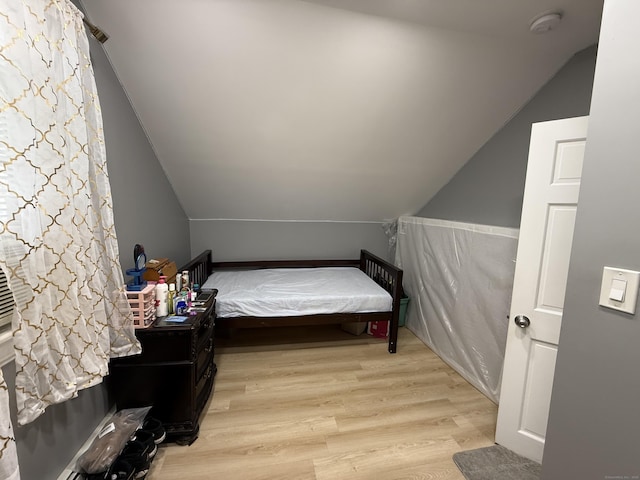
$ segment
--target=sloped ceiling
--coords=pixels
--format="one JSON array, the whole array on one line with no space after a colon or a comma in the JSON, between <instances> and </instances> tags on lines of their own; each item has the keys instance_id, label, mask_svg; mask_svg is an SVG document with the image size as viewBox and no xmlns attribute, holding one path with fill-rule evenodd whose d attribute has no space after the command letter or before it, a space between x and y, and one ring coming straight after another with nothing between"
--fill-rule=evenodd
<instances>
[{"instance_id":1,"label":"sloped ceiling","mask_svg":"<svg viewBox=\"0 0 640 480\"><path fill-rule=\"evenodd\" d=\"M547 82L575 52L597 42L603 0L123 0L82 0L89 19L111 35L104 46L118 76L189 219L226 219L379 221L417 212L495 132ZM532 18L547 10L562 10L564 19L558 28L544 35L532 35L527 29Z\"/></svg>"}]
</instances>

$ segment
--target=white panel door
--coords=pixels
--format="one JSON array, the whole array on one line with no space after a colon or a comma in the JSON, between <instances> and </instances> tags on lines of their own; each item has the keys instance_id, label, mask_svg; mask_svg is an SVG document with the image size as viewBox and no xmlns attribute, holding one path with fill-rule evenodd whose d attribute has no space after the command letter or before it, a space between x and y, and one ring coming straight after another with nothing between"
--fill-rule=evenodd
<instances>
[{"instance_id":1,"label":"white panel door","mask_svg":"<svg viewBox=\"0 0 640 480\"><path fill-rule=\"evenodd\" d=\"M588 118L581 117L533 124L532 130L520 230L512 298L496 431L496 442L523 456L541 462L544 445L568 270L586 139Z\"/></svg>"}]
</instances>

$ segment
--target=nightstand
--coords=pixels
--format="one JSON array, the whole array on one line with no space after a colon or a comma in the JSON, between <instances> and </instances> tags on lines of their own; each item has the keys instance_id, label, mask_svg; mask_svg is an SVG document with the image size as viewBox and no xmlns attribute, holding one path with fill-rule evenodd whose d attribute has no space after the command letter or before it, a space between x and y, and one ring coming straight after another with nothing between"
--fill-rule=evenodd
<instances>
[{"instance_id":1,"label":"nightstand","mask_svg":"<svg viewBox=\"0 0 640 480\"><path fill-rule=\"evenodd\" d=\"M207 303L205 311L191 316L183 323L170 323L163 317L158 318L150 327L136 330L136 335L142 345L142 355L112 359L110 365L110 388L118 409L152 406L150 415L162 421L167 432L167 440L182 444L190 444L197 438L201 413L211 393L216 369L214 353L215 297Z\"/></svg>"}]
</instances>

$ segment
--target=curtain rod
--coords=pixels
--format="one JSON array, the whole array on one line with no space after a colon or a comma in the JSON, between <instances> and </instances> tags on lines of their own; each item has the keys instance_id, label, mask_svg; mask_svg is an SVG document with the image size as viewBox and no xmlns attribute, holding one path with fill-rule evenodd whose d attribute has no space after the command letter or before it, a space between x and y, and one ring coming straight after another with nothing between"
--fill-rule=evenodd
<instances>
[{"instance_id":1,"label":"curtain rod","mask_svg":"<svg viewBox=\"0 0 640 480\"><path fill-rule=\"evenodd\" d=\"M83 18L83 21L87 26L92 35L101 43L105 43L108 40L109 36L102 30L90 22L85 18Z\"/></svg>"}]
</instances>

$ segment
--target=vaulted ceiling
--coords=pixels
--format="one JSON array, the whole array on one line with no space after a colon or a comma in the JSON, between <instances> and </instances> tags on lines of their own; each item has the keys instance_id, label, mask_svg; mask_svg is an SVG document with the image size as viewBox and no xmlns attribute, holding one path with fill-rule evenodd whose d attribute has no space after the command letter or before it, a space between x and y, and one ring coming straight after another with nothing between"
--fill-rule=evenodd
<instances>
[{"instance_id":1,"label":"vaulted ceiling","mask_svg":"<svg viewBox=\"0 0 640 480\"><path fill-rule=\"evenodd\" d=\"M89 19L110 34L105 50L189 219L232 219L378 221L416 212L456 173L458 169L546 83L574 53L597 42L603 0L82 0ZM536 15L548 11L562 11L562 24L546 34L531 34L528 26Z\"/></svg>"}]
</instances>

